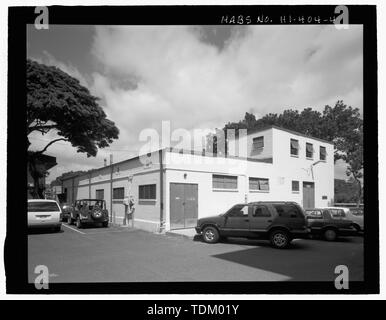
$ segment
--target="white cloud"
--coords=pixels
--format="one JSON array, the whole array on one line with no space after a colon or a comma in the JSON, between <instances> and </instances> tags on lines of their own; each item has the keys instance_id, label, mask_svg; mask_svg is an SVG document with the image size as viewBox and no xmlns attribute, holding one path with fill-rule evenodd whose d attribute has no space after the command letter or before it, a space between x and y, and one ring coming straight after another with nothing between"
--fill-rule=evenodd
<instances>
[{"instance_id":1,"label":"white cloud","mask_svg":"<svg viewBox=\"0 0 386 320\"><path fill-rule=\"evenodd\" d=\"M123 158L139 149L141 144L138 140L140 131L145 128L153 128L160 130L162 120L171 120L172 128L183 128L188 129L222 127L226 122L240 120L246 111L253 111L258 117L270 112L281 112L287 108L313 107L320 110L327 104L332 105L341 98L348 104L362 109L362 27L353 25L347 30L338 30L331 26L251 26L239 36L232 37L221 51L211 44L200 41L198 33L188 26L96 26L92 51L92 55L101 71L93 73L88 80L73 66L58 61L47 53L46 58L65 71L76 77L89 86L91 92L101 98L101 103L110 119L120 128L120 138L110 148L100 152L97 163L102 163L101 158L111 150L119 157Z\"/></svg>"}]
</instances>

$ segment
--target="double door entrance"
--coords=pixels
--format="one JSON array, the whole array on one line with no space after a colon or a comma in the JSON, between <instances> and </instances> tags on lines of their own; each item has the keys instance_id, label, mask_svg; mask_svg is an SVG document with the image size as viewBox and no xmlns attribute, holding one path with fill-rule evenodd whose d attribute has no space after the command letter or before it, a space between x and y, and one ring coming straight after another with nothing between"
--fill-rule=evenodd
<instances>
[{"instance_id":1,"label":"double door entrance","mask_svg":"<svg viewBox=\"0 0 386 320\"><path fill-rule=\"evenodd\" d=\"M176 229L191 228L196 226L198 214L198 185L196 184L174 183L170 183L170 229Z\"/></svg>"}]
</instances>

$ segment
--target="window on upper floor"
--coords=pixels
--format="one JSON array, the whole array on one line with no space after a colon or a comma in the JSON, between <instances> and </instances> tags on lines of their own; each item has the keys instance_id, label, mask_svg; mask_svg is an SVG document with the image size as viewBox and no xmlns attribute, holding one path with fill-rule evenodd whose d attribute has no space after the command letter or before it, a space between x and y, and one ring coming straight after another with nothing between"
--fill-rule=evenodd
<instances>
[{"instance_id":1,"label":"window on upper floor","mask_svg":"<svg viewBox=\"0 0 386 320\"><path fill-rule=\"evenodd\" d=\"M264 148L264 136L259 136L261 137L257 137L253 138L253 149L256 150L260 150Z\"/></svg>"},{"instance_id":2,"label":"window on upper floor","mask_svg":"<svg viewBox=\"0 0 386 320\"><path fill-rule=\"evenodd\" d=\"M299 154L299 141L295 139L291 139L290 142L290 154L293 156L298 156Z\"/></svg>"},{"instance_id":3,"label":"window on upper floor","mask_svg":"<svg viewBox=\"0 0 386 320\"><path fill-rule=\"evenodd\" d=\"M325 161L326 159L326 148L322 146L320 146L320 160Z\"/></svg>"},{"instance_id":4,"label":"window on upper floor","mask_svg":"<svg viewBox=\"0 0 386 320\"><path fill-rule=\"evenodd\" d=\"M312 159L313 158L314 148L313 150L313 145L310 143L306 143L306 158L308 158Z\"/></svg>"},{"instance_id":5,"label":"window on upper floor","mask_svg":"<svg viewBox=\"0 0 386 320\"><path fill-rule=\"evenodd\" d=\"M263 178L256 178L250 177L249 180L249 190L262 191L269 191L269 179Z\"/></svg>"}]
</instances>

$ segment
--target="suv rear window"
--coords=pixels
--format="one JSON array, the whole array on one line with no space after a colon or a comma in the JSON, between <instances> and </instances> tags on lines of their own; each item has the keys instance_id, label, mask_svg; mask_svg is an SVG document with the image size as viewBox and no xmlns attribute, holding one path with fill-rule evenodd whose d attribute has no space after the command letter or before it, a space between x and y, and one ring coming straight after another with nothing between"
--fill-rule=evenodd
<instances>
[{"instance_id":1,"label":"suv rear window","mask_svg":"<svg viewBox=\"0 0 386 320\"><path fill-rule=\"evenodd\" d=\"M343 210L339 209L331 209L329 210L332 217L346 217L346 216Z\"/></svg>"},{"instance_id":2,"label":"suv rear window","mask_svg":"<svg viewBox=\"0 0 386 320\"><path fill-rule=\"evenodd\" d=\"M43 212L56 211L60 211L59 207L58 206L55 202L37 202L33 201L35 202L28 202L28 211L31 212Z\"/></svg>"},{"instance_id":3,"label":"suv rear window","mask_svg":"<svg viewBox=\"0 0 386 320\"><path fill-rule=\"evenodd\" d=\"M321 218L323 217L322 212L321 210L306 210L306 214L308 217L317 218Z\"/></svg>"},{"instance_id":4,"label":"suv rear window","mask_svg":"<svg viewBox=\"0 0 386 320\"><path fill-rule=\"evenodd\" d=\"M284 217L288 218L293 217L301 217L301 213L300 213L298 208L294 205L290 204L275 204L273 205L277 212L280 217Z\"/></svg>"}]
</instances>

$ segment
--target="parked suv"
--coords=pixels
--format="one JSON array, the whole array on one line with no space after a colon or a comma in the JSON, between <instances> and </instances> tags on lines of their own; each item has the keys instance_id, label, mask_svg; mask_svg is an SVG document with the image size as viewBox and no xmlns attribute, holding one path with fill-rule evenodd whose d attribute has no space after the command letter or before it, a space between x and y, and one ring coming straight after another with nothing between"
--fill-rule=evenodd
<instances>
[{"instance_id":1,"label":"parked suv","mask_svg":"<svg viewBox=\"0 0 386 320\"><path fill-rule=\"evenodd\" d=\"M286 248L293 238L304 238L308 237L308 229L303 209L296 202L254 202L246 204L236 204L223 214L215 216L199 219L197 223L196 232L203 235L203 240L208 243L215 243L222 237L237 237L252 238L269 239L272 245L277 248Z\"/></svg>"},{"instance_id":2,"label":"parked suv","mask_svg":"<svg viewBox=\"0 0 386 320\"><path fill-rule=\"evenodd\" d=\"M109 218L108 214L108 210L106 208L106 204L104 200L92 199L83 199L75 201L72 209L67 221L69 225L70 224L76 223L77 228L81 228L87 224L92 224L101 223L104 227L108 227Z\"/></svg>"},{"instance_id":3,"label":"parked suv","mask_svg":"<svg viewBox=\"0 0 386 320\"><path fill-rule=\"evenodd\" d=\"M335 241L338 236L345 236L356 235L357 231L355 228L352 220L347 219L345 212L342 208L328 207L324 208L307 209L306 212L307 221L312 235L319 235L324 237L328 241Z\"/></svg>"}]
</instances>

